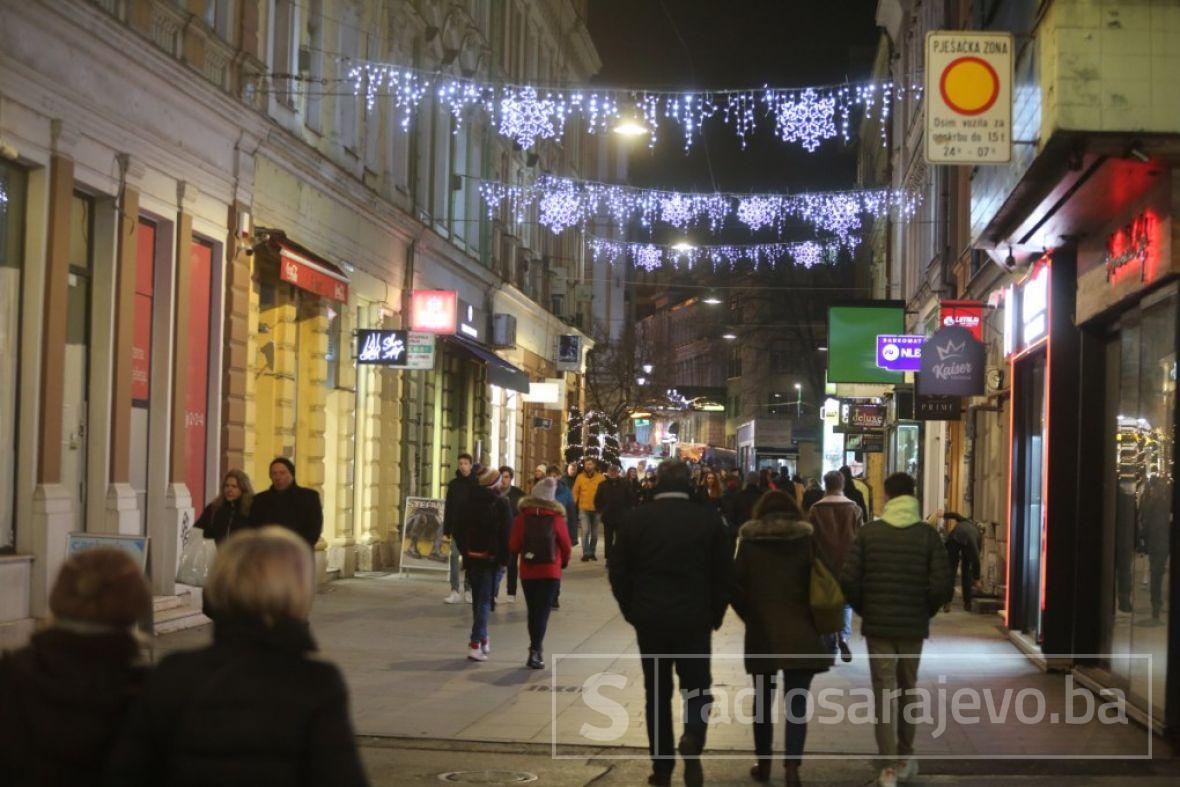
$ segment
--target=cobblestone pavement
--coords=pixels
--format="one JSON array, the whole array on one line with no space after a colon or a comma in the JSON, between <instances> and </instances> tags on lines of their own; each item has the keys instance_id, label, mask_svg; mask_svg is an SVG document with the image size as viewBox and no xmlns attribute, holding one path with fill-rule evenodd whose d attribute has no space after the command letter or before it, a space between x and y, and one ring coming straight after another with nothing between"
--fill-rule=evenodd
<instances>
[{"instance_id":1,"label":"cobblestone pavement","mask_svg":"<svg viewBox=\"0 0 1180 787\"><path fill-rule=\"evenodd\" d=\"M490 626L492 650L489 662L478 664L465 660L470 606L443 604L446 576L405 578L392 574L372 574L331 583L317 598L311 626L325 656L340 664L350 687L354 721L373 780L379 784L436 783L446 771L519 770L538 775L540 784L621 784L643 782L647 771L642 684L633 631L622 619L611 596L602 563L575 563L564 582L560 609L553 612L546 644L548 670L535 671L524 668L527 643L524 603L499 603ZM938 615L923 655L920 683L945 703L958 691L975 690L984 694L974 722L920 723L916 743L926 783L995 784L997 776L1014 783L1049 776L1075 784L1099 783L1131 776L1149 786L1156 777L1180 784L1180 770L1172 770L1167 746L1136 723L1064 723L1067 713L1084 711L1088 693L1062 675L1041 673L1001 634L996 617L956 612ZM850 720L867 712L863 690L870 685L864 641L856 634L852 642L854 661L817 676L812 690L828 689L843 720L821 708L808 730L806 772L813 783L862 784L872 779L875 748L871 725ZM714 712L709 734L707 774L713 783L749 783L751 736L746 722L752 703L741 662L743 626L732 612L714 639ZM157 652L203 644L210 635L207 627L159 638ZM1044 717L1040 723L1022 722L1034 718L1043 697ZM994 722L988 709L1001 712Z\"/></svg>"}]
</instances>

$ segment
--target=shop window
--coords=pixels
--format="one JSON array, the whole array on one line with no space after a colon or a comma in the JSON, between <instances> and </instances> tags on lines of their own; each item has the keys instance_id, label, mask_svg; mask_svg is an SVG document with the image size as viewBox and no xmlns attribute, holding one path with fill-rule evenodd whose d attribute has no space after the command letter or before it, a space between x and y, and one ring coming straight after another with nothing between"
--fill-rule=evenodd
<instances>
[{"instance_id":1,"label":"shop window","mask_svg":"<svg viewBox=\"0 0 1180 787\"><path fill-rule=\"evenodd\" d=\"M1103 515L1102 652L1111 655L1106 665L1118 685L1145 705L1150 697L1151 711L1162 716L1168 659L1170 565L1174 471L1174 421L1177 372L1176 337L1178 296L1174 293L1128 313L1106 343L1106 412L1107 456L1104 471L1107 478Z\"/></svg>"},{"instance_id":2,"label":"shop window","mask_svg":"<svg viewBox=\"0 0 1180 787\"><path fill-rule=\"evenodd\" d=\"M134 304L131 369L131 389L130 482L137 495L141 524L146 527L149 454L149 414L152 392L152 339L156 266L159 230L155 222L140 217L137 225L136 244L136 278Z\"/></svg>"},{"instance_id":3,"label":"shop window","mask_svg":"<svg viewBox=\"0 0 1180 787\"><path fill-rule=\"evenodd\" d=\"M23 226L25 210L25 173L4 161L0 161L0 553L12 551L15 547L15 488L17 433L17 391L19 375L21 273L23 265Z\"/></svg>"},{"instance_id":4,"label":"shop window","mask_svg":"<svg viewBox=\"0 0 1180 787\"><path fill-rule=\"evenodd\" d=\"M85 529L86 512L88 455L87 450L90 347L91 283L94 248L94 218L95 200L88 195L76 191L71 202L68 291L63 387L63 427L62 486L74 496L74 510L80 513L80 529Z\"/></svg>"},{"instance_id":5,"label":"shop window","mask_svg":"<svg viewBox=\"0 0 1180 787\"><path fill-rule=\"evenodd\" d=\"M325 358L327 365L327 376L326 383L329 390L339 387L340 379L340 357L342 349L342 333L344 320L336 310L334 306L330 306L327 311L328 322L327 339L327 347Z\"/></svg>"},{"instance_id":6,"label":"shop window","mask_svg":"<svg viewBox=\"0 0 1180 787\"><path fill-rule=\"evenodd\" d=\"M210 336L212 305L213 243L194 237L190 250L190 264L188 288L186 293L189 303L189 325L177 327L186 337L188 371L184 402L185 409L184 430L186 464L185 480L195 508L205 503L207 460L207 423L210 377Z\"/></svg>"}]
</instances>

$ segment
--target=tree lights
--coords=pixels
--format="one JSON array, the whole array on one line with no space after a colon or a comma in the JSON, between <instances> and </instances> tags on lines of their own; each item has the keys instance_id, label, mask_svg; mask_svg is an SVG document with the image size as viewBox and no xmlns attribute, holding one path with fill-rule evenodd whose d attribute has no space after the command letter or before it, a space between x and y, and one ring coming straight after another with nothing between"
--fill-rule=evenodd
<instances>
[{"instance_id":1,"label":"tree lights","mask_svg":"<svg viewBox=\"0 0 1180 787\"><path fill-rule=\"evenodd\" d=\"M490 181L481 181L480 190L490 216L505 202L517 223L524 221L533 207L537 206L539 223L555 233L605 214L620 229L636 218L642 226L649 227L657 220L681 229L705 222L713 232L717 230L732 217L752 230L771 229L781 232L789 220L800 220L813 226L816 230L834 235L845 245L854 246L857 240L852 233L861 228L863 215L879 217L891 211L900 218L909 218L919 202L916 194L888 189L879 189L785 194L688 193L643 189L542 175L531 185L513 185Z\"/></svg>"},{"instance_id":2,"label":"tree lights","mask_svg":"<svg viewBox=\"0 0 1180 787\"><path fill-rule=\"evenodd\" d=\"M595 133L622 126L645 130L649 147L657 143L662 126L678 126L686 153L697 140L704 122L715 118L733 130L743 147L760 122L770 122L778 139L813 152L823 143L836 138L850 142L852 115L859 110L877 116L883 135L891 101L909 91L920 92L921 87L875 82L796 88L727 89L701 92L605 88L590 89L494 83L440 75L396 65L342 58L355 94L363 95L370 111L380 95L390 96L404 131L429 94L456 118L456 129L473 110L484 112L497 132L527 149L540 140L561 138L570 119L577 117L586 132Z\"/></svg>"}]
</instances>

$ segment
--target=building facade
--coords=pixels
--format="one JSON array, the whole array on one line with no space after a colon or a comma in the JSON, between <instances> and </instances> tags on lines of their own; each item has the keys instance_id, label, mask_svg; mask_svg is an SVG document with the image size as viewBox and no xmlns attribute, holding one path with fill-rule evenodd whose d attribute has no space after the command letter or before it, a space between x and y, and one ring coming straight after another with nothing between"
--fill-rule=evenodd
<instances>
[{"instance_id":1,"label":"building facade","mask_svg":"<svg viewBox=\"0 0 1180 787\"><path fill-rule=\"evenodd\" d=\"M4 643L20 641L46 611L47 593L72 532L149 537L148 570L157 595L174 596L177 554L186 533L228 468L242 468L264 489L273 457L291 457L300 483L320 492L326 516L316 560L324 577L398 566L403 498L439 496L463 450L483 462L526 467L560 458L561 430L533 426L544 415L561 424L565 402L581 399L580 372L557 372L557 337L574 334L588 347L595 325L622 324L623 280L595 267L572 236L543 236L534 225L488 214L477 197L480 178L520 183L539 171L602 179L625 178L626 156L603 135L542 142L534 150L516 150L480 117L457 119L428 100L404 131L387 95L369 105L345 76L360 61L392 62L459 77L487 80L586 82L600 66L585 26L585 1L492 2L308 0L73 0L61 3L0 2L0 347L0 629ZM416 290L454 293L452 332L436 338L432 370L398 371L356 365L355 330L410 328ZM530 397L531 383L555 382L561 396Z\"/></svg>"}]
</instances>

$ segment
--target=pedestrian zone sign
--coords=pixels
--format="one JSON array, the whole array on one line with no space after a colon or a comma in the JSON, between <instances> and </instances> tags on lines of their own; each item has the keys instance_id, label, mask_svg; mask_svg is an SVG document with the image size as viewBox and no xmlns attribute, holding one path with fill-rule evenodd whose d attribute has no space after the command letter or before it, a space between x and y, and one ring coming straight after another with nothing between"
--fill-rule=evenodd
<instances>
[{"instance_id":1,"label":"pedestrian zone sign","mask_svg":"<svg viewBox=\"0 0 1180 787\"><path fill-rule=\"evenodd\" d=\"M935 164L965 165L1010 163L1012 155L1012 94L1014 39L1010 33L970 31L930 31L926 38L926 64L925 87L926 114L925 155L927 162Z\"/></svg>"}]
</instances>

